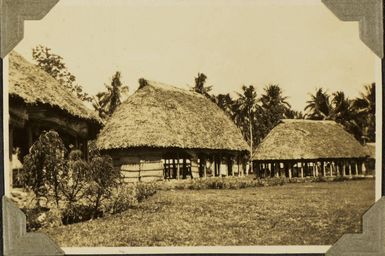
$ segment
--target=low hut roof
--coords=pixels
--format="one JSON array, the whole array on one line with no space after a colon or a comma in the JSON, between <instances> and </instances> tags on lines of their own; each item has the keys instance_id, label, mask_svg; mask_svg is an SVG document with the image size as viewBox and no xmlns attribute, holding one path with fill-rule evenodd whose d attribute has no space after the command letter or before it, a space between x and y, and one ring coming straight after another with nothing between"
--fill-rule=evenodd
<instances>
[{"instance_id":1,"label":"low hut roof","mask_svg":"<svg viewBox=\"0 0 385 256\"><path fill-rule=\"evenodd\" d=\"M92 120L101 123L101 121L96 114L85 106L83 102L66 89L61 86L57 80L56 80L43 70L29 62L19 54L14 51L9 54L9 86L8 91L10 96L15 96L19 97L27 104L35 104L39 103L43 104L47 104L53 107L57 107L62 110L65 111L74 116L84 119Z\"/></svg>"},{"instance_id":2,"label":"low hut roof","mask_svg":"<svg viewBox=\"0 0 385 256\"><path fill-rule=\"evenodd\" d=\"M164 148L168 147L198 149L210 149L243 151L247 150L247 145L240 131L228 116L214 103L200 94L156 82L144 80L144 84L132 95L123 103L119 106L100 133L97 140L98 147L103 150L114 149L120 149L136 147L149 147Z\"/></svg>"},{"instance_id":3,"label":"low hut roof","mask_svg":"<svg viewBox=\"0 0 385 256\"><path fill-rule=\"evenodd\" d=\"M253 155L253 160L271 160L314 159L343 158L357 158L366 157L367 153L363 146L350 134L340 125L333 121L294 120L285 119L277 125L258 146Z\"/></svg>"}]
</instances>

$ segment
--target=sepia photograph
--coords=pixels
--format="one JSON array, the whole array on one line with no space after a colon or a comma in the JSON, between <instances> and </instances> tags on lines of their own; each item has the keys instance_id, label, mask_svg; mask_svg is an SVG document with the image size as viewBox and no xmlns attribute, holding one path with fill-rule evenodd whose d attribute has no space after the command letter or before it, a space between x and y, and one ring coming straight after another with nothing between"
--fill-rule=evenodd
<instances>
[{"instance_id":1,"label":"sepia photograph","mask_svg":"<svg viewBox=\"0 0 385 256\"><path fill-rule=\"evenodd\" d=\"M5 194L25 215L26 231L46 234L55 243L62 248L95 247L231 247L258 246L332 246L345 233L362 233L362 216L381 196L381 167L378 159L381 155L381 60L360 38L359 22L343 22L320 0L206 0L115 0L60 0L42 20L24 21L24 37L5 58L4 100Z\"/></svg>"}]
</instances>

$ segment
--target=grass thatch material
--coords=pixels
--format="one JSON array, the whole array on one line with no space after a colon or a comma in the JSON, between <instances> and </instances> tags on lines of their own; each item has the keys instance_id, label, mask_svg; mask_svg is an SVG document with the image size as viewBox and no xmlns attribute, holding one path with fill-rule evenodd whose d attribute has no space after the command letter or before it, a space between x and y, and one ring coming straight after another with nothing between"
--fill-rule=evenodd
<instances>
[{"instance_id":1,"label":"grass thatch material","mask_svg":"<svg viewBox=\"0 0 385 256\"><path fill-rule=\"evenodd\" d=\"M19 96L27 104L47 104L53 107L57 107L65 111L74 116L84 119L89 119L101 122L97 115L86 107L83 102L61 85L52 77L38 67L28 62L27 60L14 51L9 54L9 87L8 91L10 96Z\"/></svg>"},{"instance_id":2,"label":"grass thatch material","mask_svg":"<svg viewBox=\"0 0 385 256\"><path fill-rule=\"evenodd\" d=\"M267 136L256 149L253 155L253 160L266 160L319 159L342 158L359 158L366 157L367 153L364 147L350 134L340 125L332 121L291 120L282 120Z\"/></svg>"},{"instance_id":3,"label":"grass thatch material","mask_svg":"<svg viewBox=\"0 0 385 256\"><path fill-rule=\"evenodd\" d=\"M243 151L248 149L247 144L243 138L241 132L223 111L214 103L205 97L197 93L166 85L155 82L147 81L145 85L141 87L123 103L119 106L100 133L97 142L98 147L105 150L112 149L120 149L136 147L154 147L159 148L172 147L179 148L232 150Z\"/></svg>"}]
</instances>

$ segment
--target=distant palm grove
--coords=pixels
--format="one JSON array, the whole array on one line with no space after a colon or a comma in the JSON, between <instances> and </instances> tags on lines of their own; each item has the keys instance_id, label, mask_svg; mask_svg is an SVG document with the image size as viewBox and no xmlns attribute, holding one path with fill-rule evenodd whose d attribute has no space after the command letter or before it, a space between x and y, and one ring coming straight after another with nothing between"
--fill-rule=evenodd
<instances>
[{"instance_id":1,"label":"distant palm grove","mask_svg":"<svg viewBox=\"0 0 385 256\"><path fill-rule=\"evenodd\" d=\"M314 94L310 94L307 104L303 112L293 110L282 90L278 84L270 84L265 86L261 95L257 95L255 85L244 85L234 98L228 93L215 95L211 94L212 86L206 86L207 75L199 72L195 79L195 83L191 90L201 94L215 102L234 122L241 131L244 137L249 144L251 152L278 123L282 119L301 119L324 120L332 120L338 122L359 141L363 143L375 141L375 83L364 85L360 96L354 99L350 99L341 91L329 92L322 88L317 89ZM51 52L51 49L44 46L38 46L33 49L33 58L37 63L37 65L56 79L65 87L70 90L80 99L91 104L102 119L108 118L127 95L129 86L124 86L121 81L121 73L117 70L112 77L109 85L105 85L106 91L99 92L95 96L91 96L84 92L82 86L77 83L75 76L68 71L62 57Z\"/></svg>"}]
</instances>

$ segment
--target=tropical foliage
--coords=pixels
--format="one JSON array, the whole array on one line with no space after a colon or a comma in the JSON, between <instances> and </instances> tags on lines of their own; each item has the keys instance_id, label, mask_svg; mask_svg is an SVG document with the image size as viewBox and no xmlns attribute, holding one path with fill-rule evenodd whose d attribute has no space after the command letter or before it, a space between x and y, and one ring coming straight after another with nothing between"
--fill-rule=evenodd
<instances>
[{"instance_id":1,"label":"tropical foliage","mask_svg":"<svg viewBox=\"0 0 385 256\"><path fill-rule=\"evenodd\" d=\"M83 159L81 150L75 149L68 153L58 133L52 130L42 134L30 149L30 153L24 157L24 171L23 184L27 191L32 191L36 199L34 208L38 209L55 209L59 211L61 220L64 224L73 223L87 219L99 217L103 213L102 204L106 200L111 196L112 191L118 187L120 180L120 170L112 167L112 158L92 152L90 162Z\"/></svg>"},{"instance_id":2,"label":"tropical foliage","mask_svg":"<svg viewBox=\"0 0 385 256\"><path fill-rule=\"evenodd\" d=\"M229 93L225 94L211 95L210 97L234 122L240 129L244 137L249 143L251 148L255 148L261 141L280 120L285 118L294 119L333 120L344 126L346 130L355 136L355 138L363 143L375 141L375 84L364 85L364 90L358 98L352 100L347 97L344 92L338 91L330 93L322 88L317 89L315 94L311 94L306 106L304 112L293 110L288 101L288 97L284 95L281 88L276 84L271 84L265 87L262 94L258 97L256 89L253 85L241 87L241 92L236 93L236 97L233 98Z\"/></svg>"},{"instance_id":3,"label":"tropical foliage","mask_svg":"<svg viewBox=\"0 0 385 256\"><path fill-rule=\"evenodd\" d=\"M345 129L354 135L356 139L362 142L375 142L375 84L364 85L364 90L358 98L351 100L342 91L338 91L331 94L321 88L316 90L315 94L310 96L311 99L307 101L307 105L305 108L306 113L305 116L307 119L320 120L333 120L345 127Z\"/></svg>"},{"instance_id":4,"label":"tropical foliage","mask_svg":"<svg viewBox=\"0 0 385 256\"><path fill-rule=\"evenodd\" d=\"M211 96L216 104L228 114L228 115L240 129L245 139L249 142L250 150L253 150L260 142L279 121L284 118L303 118L302 113L292 110L290 105L287 101L288 97L284 96L282 91L279 85L273 84L265 87L263 92L259 98L257 94L255 85L243 86L241 88L241 92L236 92L236 98L232 98L229 94L220 94Z\"/></svg>"},{"instance_id":5,"label":"tropical foliage","mask_svg":"<svg viewBox=\"0 0 385 256\"><path fill-rule=\"evenodd\" d=\"M59 82L60 84L73 93L82 101L91 102L92 98L87 93L83 91L83 87L77 83L76 78L68 69L64 62L62 57L52 52L50 48L45 46L39 45L32 49L32 57L36 62L38 67L39 67L45 71Z\"/></svg>"},{"instance_id":6,"label":"tropical foliage","mask_svg":"<svg viewBox=\"0 0 385 256\"><path fill-rule=\"evenodd\" d=\"M101 118L106 118L112 115L116 108L120 105L123 100L127 95L129 90L128 86L124 86L121 81L121 74L118 70L113 76L111 80L111 85L105 85L107 91L97 93L93 101L93 105L94 109L98 112Z\"/></svg>"},{"instance_id":7,"label":"tropical foliage","mask_svg":"<svg viewBox=\"0 0 385 256\"><path fill-rule=\"evenodd\" d=\"M64 144L60 138L58 133L54 131L50 131L39 136L38 140L33 144L29 150L29 154L24 157L23 166L24 170L22 180L25 187L33 192L37 198L36 203L36 207L40 206L41 199L45 197L50 191L53 195L54 201L58 206L60 197L59 193L60 187L59 176L63 175L63 172L65 168L65 162L64 155L66 151Z\"/></svg>"}]
</instances>

